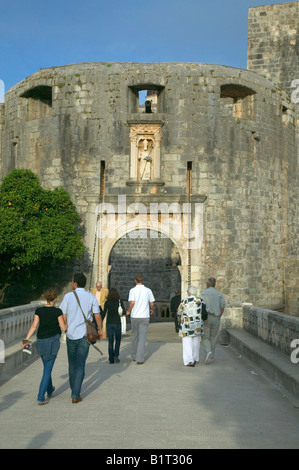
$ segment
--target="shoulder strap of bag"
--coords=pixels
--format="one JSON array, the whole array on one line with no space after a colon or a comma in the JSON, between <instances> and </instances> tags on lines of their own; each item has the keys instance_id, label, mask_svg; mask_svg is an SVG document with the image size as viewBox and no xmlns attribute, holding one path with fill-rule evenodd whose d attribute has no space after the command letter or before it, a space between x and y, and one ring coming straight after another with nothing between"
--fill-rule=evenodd
<instances>
[{"instance_id":1,"label":"shoulder strap of bag","mask_svg":"<svg viewBox=\"0 0 299 470\"><path fill-rule=\"evenodd\" d=\"M87 322L87 319L82 309L77 293L74 291L73 292L75 296L79 306L83 315L85 322Z\"/></svg>"}]
</instances>

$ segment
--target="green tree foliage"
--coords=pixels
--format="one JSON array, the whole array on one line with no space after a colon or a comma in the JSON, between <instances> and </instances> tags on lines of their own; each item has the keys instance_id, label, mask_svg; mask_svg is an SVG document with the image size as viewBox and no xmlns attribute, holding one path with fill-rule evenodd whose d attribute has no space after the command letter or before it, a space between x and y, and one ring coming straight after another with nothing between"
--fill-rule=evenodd
<instances>
[{"instance_id":1,"label":"green tree foliage","mask_svg":"<svg viewBox=\"0 0 299 470\"><path fill-rule=\"evenodd\" d=\"M5 177L0 188L0 304L3 300L3 293L8 286L16 282L33 287L37 287L48 271L66 261L81 257L85 249L82 240L82 235L79 230L80 219L75 207L71 201L68 193L61 187L50 190L46 190L41 187L38 177L31 170L21 169L15 169Z\"/></svg>"}]
</instances>

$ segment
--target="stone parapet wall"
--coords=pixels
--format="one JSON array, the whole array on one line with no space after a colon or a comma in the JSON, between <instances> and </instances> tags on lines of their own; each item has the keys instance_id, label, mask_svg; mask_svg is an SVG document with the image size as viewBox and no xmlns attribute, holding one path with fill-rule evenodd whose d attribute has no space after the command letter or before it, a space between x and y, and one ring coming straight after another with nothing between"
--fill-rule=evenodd
<instances>
[{"instance_id":1,"label":"stone parapet wall","mask_svg":"<svg viewBox=\"0 0 299 470\"><path fill-rule=\"evenodd\" d=\"M294 256L285 256L284 269L284 276L285 294L285 298L286 310L290 315L294 315L299 317L299 270L299 259L298 255Z\"/></svg>"},{"instance_id":2,"label":"stone parapet wall","mask_svg":"<svg viewBox=\"0 0 299 470\"><path fill-rule=\"evenodd\" d=\"M245 331L261 339L270 345L276 348L289 356L292 352L291 343L294 339L299 339L299 318L273 311L252 306L245 306L243 308L243 327Z\"/></svg>"},{"instance_id":3,"label":"stone parapet wall","mask_svg":"<svg viewBox=\"0 0 299 470\"><path fill-rule=\"evenodd\" d=\"M18 306L0 310L0 339L4 342L5 348L11 343L18 339L23 339L26 335L33 321L35 311L38 306L42 304L42 302L33 302L28 305Z\"/></svg>"}]
</instances>

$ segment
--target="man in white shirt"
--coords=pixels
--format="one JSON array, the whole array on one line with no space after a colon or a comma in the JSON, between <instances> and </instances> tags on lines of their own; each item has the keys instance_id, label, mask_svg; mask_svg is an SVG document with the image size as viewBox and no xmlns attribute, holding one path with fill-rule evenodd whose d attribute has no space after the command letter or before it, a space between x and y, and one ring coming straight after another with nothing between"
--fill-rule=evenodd
<instances>
[{"instance_id":1,"label":"man in white shirt","mask_svg":"<svg viewBox=\"0 0 299 470\"><path fill-rule=\"evenodd\" d=\"M65 295L60 306L64 318L68 325L67 332L67 350L69 366L69 379L71 390L72 403L78 403L83 400L80 395L83 381L85 374L85 364L88 356L90 343L86 339L86 327L85 320L73 291ZM86 279L85 275L81 273L76 273L73 278L73 287L79 299L83 311L87 319L92 321L92 317L91 313L93 313L98 327L98 332L101 337L102 334L102 319L100 313L100 308L96 297L91 293L86 291L84 288L86 284Z\"/></svg>"},{"instance_id":2,"label":"man in white shirt","mask_svg":"<svg viewBox=\"0 0 299 470\"><path fill-rule=\"evenodd\" d=\"M131 340L131 357L139 365L144 363L144 354L146 338L146 335L149 324L150 315L152 315L154 306L155 299L151 290L143 285L143 275L139 272L135 277L136 286L129 291L129 307L126 313L127 315L131 315L132 335Z\"/></svg>"}]
</instances>

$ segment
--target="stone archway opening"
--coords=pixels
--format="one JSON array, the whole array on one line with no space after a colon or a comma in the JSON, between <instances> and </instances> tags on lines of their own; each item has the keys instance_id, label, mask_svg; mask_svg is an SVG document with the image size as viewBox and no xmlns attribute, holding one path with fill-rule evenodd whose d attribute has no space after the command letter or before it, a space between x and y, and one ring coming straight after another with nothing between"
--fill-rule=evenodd
<instances>
[{"instance_id":1,"label":"stone archway opening","mask_svg":"<svg viewBox=\"0 0 299 470\"><path fill-rule=\"evenodd\" d=\"M128 298L129 290L135 286L135 276L137 272L142 272L144 276L144 284L152 290L156 300L155 305L156 310L153 320L171 321L170 304L170 300L176 290L181 291L181 274L180 272L181 260L179 252L172 240L162 233L158 232L154 232L146 229L139 229L128 233L119 239L114 245L110 253L108 262L110 269L108 280L108 288L115 287L119 292L121 297L125 302Z\"/></svg>"}]
</instances>

